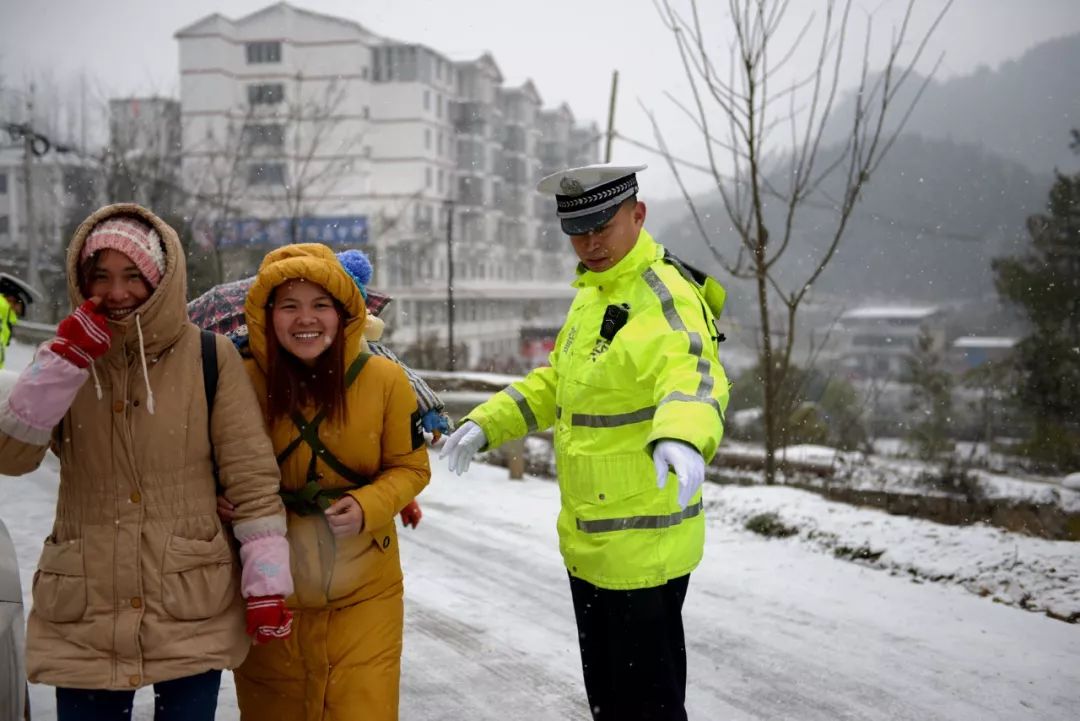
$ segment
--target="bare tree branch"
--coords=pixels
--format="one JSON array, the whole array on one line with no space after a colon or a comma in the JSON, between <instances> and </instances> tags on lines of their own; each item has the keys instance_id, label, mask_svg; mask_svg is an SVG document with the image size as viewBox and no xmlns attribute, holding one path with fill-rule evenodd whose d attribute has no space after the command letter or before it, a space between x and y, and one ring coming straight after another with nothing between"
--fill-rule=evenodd
<instances>
[{"instance_id":1,"label":"bare tree branch","mask_svg":"<svg viewBox=\"0 0 1080 721\"><path fill-rule=\"evenodd\" d=\"M659 16L672 35L691 90L692 103L683 103L668 94L674 105L690 120L703 140L707 170L740 243L735 264L720 255L681 176L679 166L701 169L700 165L677 160L670 154L653 114L648 113L659 146L679 184L705 245L728 273L756 281L759 323L756 338L765 393L766 477L771 482L775 472L774 455L794 399L785 397L784 384L790 375L799 308L836 253L847 230L863 188L893 146L930 80L921 85L894 128L886 132L886 119L894 115L896 100L953 0L948 0L920 39L907 62L901 63L912 21L915 0L909 0L901 24L890 42L883 70L870 79L872 20L869 16L853 113L840 144L826 152L827 138L839 125L834 113L842 72L847 64L847 43L853 0L828 0L820 22L812 15L798 27L795 44L777 48L779 30L797 5L789 0L727 0L732 42L729 79L720 79L697 0L685 0L686 12L674 8L678 0L653 0ZM801 210L824 205L813 198L835 182L842 190L831 207L835 221L823 253L802 282L785 289L776 271L791 248ZM776 90L779 69L788 66L811 31L820 32L810 74ZM789 124L787 156L781 172L772 166L782 153L772 142L772 132L783 123ZM783 317L774 320L769 300L779 299ZM722 171L715 150L727 151L729 166ZM780 222L779 232L772 234L770 224ZM811 340L812 358L821 349ZM745 253L750 269L741 272ZM716 131L726 127L727 138Z\"/></svg>"}]
</instances>

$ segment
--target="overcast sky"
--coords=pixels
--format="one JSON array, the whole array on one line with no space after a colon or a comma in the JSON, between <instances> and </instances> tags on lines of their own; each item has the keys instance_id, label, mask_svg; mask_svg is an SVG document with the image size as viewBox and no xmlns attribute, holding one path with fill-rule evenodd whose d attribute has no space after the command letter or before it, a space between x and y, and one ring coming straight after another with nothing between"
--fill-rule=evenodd
<instances>
[{"instance_id":1,"label":"overcast sky","mask_svg":"<svg viewBox=\"0 0 1080 721\"><path fill-rule=\"evenodd\" d=\"M700 143L691 144L692 131L664 95L666 90L687 98L687 87L672 37L664 30L651 0L298 0L292 4L357 21L378 34L430 46L454 59L468 59L490 50L511 86L531 77L548 107L567 101L579 119L605 124L611 71L621 71L616 126L624 134L652 143L652 130L639 102L657 109L677 153L700 158ZM48 73L61 88L84 72L98 91L112 96L154 93L178 96L176 31L213 12L235 19L266 6L266 0L187 0L173 4L143 0L0 0L0 68L5 86L21 85L28 77ZM927 62L946 52L938 78L967 74L981 64L994 67L1046 39L1080 32L1080 0L957 0L928 49ZM615 142L615 162L649 161L653 169L643 181L643 195L672 196L678 192L661 160L624 143ZM858 0L857 27L863 27L867 11L874 14L875 36L884 40L906 4L905 0ZM803 13L824 6L824 0L794 0L790 30L795 30ZM943 0L920 0L915 27L922 31ZM727 25L718 13L714 35L717 48L728 47ZM855 45L845 72L853 79L862 45ZM726 8L727 3L714 0L705 4Z\"/></svg>"}]
</instances>

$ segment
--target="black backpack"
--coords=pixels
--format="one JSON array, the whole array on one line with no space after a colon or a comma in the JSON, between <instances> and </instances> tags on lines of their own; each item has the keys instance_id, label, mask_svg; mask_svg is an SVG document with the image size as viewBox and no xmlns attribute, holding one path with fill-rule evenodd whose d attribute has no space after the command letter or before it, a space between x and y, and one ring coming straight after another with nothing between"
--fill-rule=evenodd
<instances>
[{"instance_id":1,"label":"black backpack","mask_svg":"<svg viewBox=\"0 0 1080 721\"><path fill-rule=\"evenodd\" d=\"M203 381L208 417L208 434L217 387L219 370L217 361L216 334L207 330L201 330L201 346ZM218 496L224 492L220 482L217 463L213 448L213 439L211 434L210 441L213 470Z\"/></svg>"}]
</instances>

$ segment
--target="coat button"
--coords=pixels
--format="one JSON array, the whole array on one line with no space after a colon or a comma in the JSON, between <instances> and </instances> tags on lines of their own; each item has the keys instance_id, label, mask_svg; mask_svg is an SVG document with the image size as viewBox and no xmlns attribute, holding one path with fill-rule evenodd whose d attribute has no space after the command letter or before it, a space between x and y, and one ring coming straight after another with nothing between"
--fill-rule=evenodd
<instances>
[{"instance_id":1,"label":"coat button","mask_svg":"<svg viewBox=\"0 0 1080 721\"><path fill-rule=\"evenodd\" d=\"M123 412L125 404L124 401L118 400L113 403L113 409L115 413L119 413Z\"/></svg>"},{"instance_id":2,"label":"coat button","mask_svg":"<svg viewBox=\"0 0 1080 721\"><path fill-rule=\"evenodd\" d=\"M141 502L141 495L137 490L130 495L129 499L131 503L136 503L136 504Z\"/></svg>"},{"instance_id":3,"label":"coat button","mask_svg":"<svg viewBox=\"0 0 1080 721\"><path fill-rule=\"evenodd\" d=\"M390 543L390 538L391 537L387 536L383 538L382 546L385 550L389 547Z\"/></svg>"},{"instance_id":4,"label":"coat button","mask_svg":"<svg viewBox=\"0 0 1080 721\"><path fill-rule=\"evenodd\" d=\"M600 493L598 497L599 497L599 500L604 501L606 497L604 493Z\"/></svg>"},{"instance_id":5,"label":"coat button","mask_svg":"<svg viewBox=\"0 0 1080 721\"><path fill-rule=\"evenodd\" d=\"M130 685L133 687L138 687L142 678L138 675L131 675L128 680Z\"/></svg>"},{"instance_id":6,"label":"coat button","mask_svg":"<svg viewBox=\"0 0 1080 721\"><path fill-rule=\"evenodd\" d=\"M140 405L140 401L137 399L136 398L133 402L133 406L137 407Z\"/></svg>"},{"instance_id":7,"label":"coat button","mask_svg":"<svg viewBox=\"0 0 1080 721\"><path fill-rule=\"evenodd\" d=\"M142 608L142 601L140 597L133 597L130 602L132 608L137 609Z\"/></svg>"}]
</instances>

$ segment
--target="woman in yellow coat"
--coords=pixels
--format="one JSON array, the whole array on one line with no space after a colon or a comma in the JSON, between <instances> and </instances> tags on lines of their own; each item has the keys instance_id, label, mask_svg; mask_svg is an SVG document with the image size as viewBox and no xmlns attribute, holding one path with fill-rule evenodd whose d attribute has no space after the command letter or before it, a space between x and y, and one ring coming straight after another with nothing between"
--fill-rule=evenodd
<instances>
[{"instance_id":1,"label":"woman in yellow coat","mask_svg":"<svg viewBox=\"0 0 1080 721\"><path fill-rule=\"evenodd\" d=\"M330 721L363 719L368 721L397 720L403 621L403 583L394 518L426 485L431 475L415 396L401 367L391 361L360 352L366 313L362 291L328 247L318 244L297 244L279 248L266 256L244 304L252 357L248 362L249 373L261 402L282 473L282 494L288 509L288 532L295 592L286 602L294 612L293 633L287 641L255 646L235 676L242 719Z\"/></svg>"}]
</instances>

